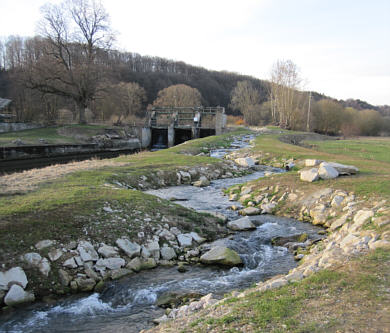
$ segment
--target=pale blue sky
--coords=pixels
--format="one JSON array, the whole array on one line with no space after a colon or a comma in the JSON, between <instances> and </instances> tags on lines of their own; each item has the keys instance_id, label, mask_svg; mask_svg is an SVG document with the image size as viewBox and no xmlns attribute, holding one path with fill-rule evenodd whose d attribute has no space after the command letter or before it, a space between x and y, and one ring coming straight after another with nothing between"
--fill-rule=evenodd
<instances>
[{"instance_id":1,"label":"pale blue sky","mask_svg":"<svg viewBox=\"0 0 390 333\"><path fill-rule=\"evenodd\" d=\"M251 75L263 79L267 79L272 65L277 59L290 59L298 65L306 81L305 90L313 90L337 98L358 98L374 104L390 104L390 0L213 0L103 0L104 5L111 16L112 26L118 33L116 47L141 54L165 57L216 70L227 70ZM39 18L39 7L47 1L43 0L0 0L1 19L0 24L0 35L4 36L12 34L33 35L35 31L35 23Z\"/></svg>"}]
</instances>

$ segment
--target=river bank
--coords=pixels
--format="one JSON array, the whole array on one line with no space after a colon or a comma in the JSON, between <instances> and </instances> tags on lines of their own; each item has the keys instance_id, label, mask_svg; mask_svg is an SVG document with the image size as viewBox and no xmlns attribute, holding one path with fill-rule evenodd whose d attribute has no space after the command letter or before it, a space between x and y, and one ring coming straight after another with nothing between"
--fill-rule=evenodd
<instances>
[{"instance_id":1,"label":"river bank","mask_svg":"<svg viewBox=\"0 0 390 333\"><path fill-rule=\"evenodd\" d=\"M231 197L241 201L244 206L260 210L272 202L272 214L291 217L326 227L327 238L310 246L303 244L293 249L300 264L286 275L278 276L241 292L233 292L230 296L211 305L206 302L194 302L177 309L165 319L175 318L149 332L254 332L260 329L267 331L328 332L332 331L387 332L390 316L389 277L390 241L390 212L388 188L382 185L388 182L388 162L381 160L382 155L369 159L353 157L347 153L343 155L324 153L303 147L292 146L278 140L278 135L258 136L255 148L239 152L241 156L279 167L288 164L302 167L306 158L340 162L357 165L361 170L358 175L309 183L301 181L297 171L284 174L276 174L232 188L225 193ZM361 313L365 313L365 321L361 321Z\"/></svg>"},{"instance_id":2,"label":"river bank","mask_svg":"<svg viewBox=\"0 0 390 333\"><path fill-rule=\"evenodd\" d=\"M111 160L84 162L9 175L1 177L0 220L2 250L0 254L2 272L0 277L2 306L17 304L55 294L62 295L69 293L97 290L102 287L103 281L119 278L132 272L154 267L158 264L173 265L176 259L185 254L184 250L192 246L227 234L227 230L218 217L193 211L180 206L169 200L162 200L141 191L149 189L194 182L207 183L214 179L231 177L247 173L247 168L238 166L231 162L222 161L205 156L212 147L228 146L235 136L246 132L214 138L208 138L163 151L126 156ZM15 297L7 297L13 284L17 285ZM85 263L97 263L101 267L97 271ZM165 241L169 246L160 249Z\"/></svg>"},{"instance_id":3,"label":"river bank","mask_svg":"<svg viewBox=\"0 0 390 333\"><path fill-rule=\"evenodd\" d=\"M359 190L354 193L349 190L341 190L338 186L340 182L351 182L346 177L315 183L304 183L300 181L297 172L293 172L282 174L268 174L269 176L242 186L236 186L225 192L227 196L235 196L237 200L244 198L241 203L244 207L260 209L268 208L269 212L311 221L315 214L315 212L319 212L318 216L319 224L327 224L325 227L331 228L338 219L346 214L352 214L345 219L344 224L338 221L339 226L332 231L332 235L328 236L328 240L299 246L291 251L298 250L297 255L299 260L303 254L302 264L289 273L289 277L279 277L261 284L254 288L242 293L238 292L233 294L233 298L223 301L219 301L217 307L207 307L205 311L209 314L209 318L204 318L205 313L201 312L198 314L190 315L195 310L199 310L208 305L217 302L211 295L176 310L172 311L172 317L175 317L175 321L169 323L164 326L160 326L155 330L166 331L202 331L210 326L212 330L220 332L222 325L228 329L232 325L239 328L245 315L232 317L231 311L236 311L231 307L224 304L242 304L250 300L253 294L263 295L265 290L272 289L276 287L289 288L295 287L295 281L303 280L307 281L314 278L326 269L333 269L334 266L349 264L356 255L364 254L371 248L377 246L379 242L382 246L378 247L386 247L388 225L384 224L387 216L387 210L388 206L387 201L382 203L381 193L366 206L360 197ZM212 240L218 235L219 238L229 231L218 219L209 215L196 214L192 211L190 215L187 210L176 205L170 201L167 201L150 196L144 193L138 194L139 191L129 191L128 188L134 188L145 189L153 187L161 187L161 177L150 177L154 181L149 180L149 176L154 174L152 168L140 171L137 175L138 177L130 183L128 179L133 179L135 169L129 170L129 166L122 160L115 160L115 163L124 163L120 169L118 164L114 176L109 183L106 177L110 174L112 178L112 166L105 166L107 169L107 174L100 174L100 185L110 190L110 196L118 192L130 194L125 201L127 205L136 198L134 194L140 195L139 199L134 204L134 206L127 206L128 213L138 206L142 207L138 211L148 211L153 208L151 211L156 212L156 215L146 217L151 225L156 226L153 221L161 219L161 210L167 203L166 210L172 209L170 218L178 217L179 213L182 209L181 218L181 222L177 221L175 227L179 223L187 223L188 229L184 230L180 230L183 234L190 233L193 229L193 225L202 225L199 215L210 220L203 220L204 226L207 230L210 226L214 226L215 230L210 230L215 234L207 236L208 230L195 231L198 236ZM141 156L135 163L142 167L149 165L145 159L160 161L159 170L165 169L169 175L163 184L177 185L180 178L180 183L189 183L188 176L192 181L198 179L193 177L191 171L201 159L203 163L204 169L206 175L215 174L215 178L224 178L228 179L230 175L236 175L240 172L245 172L246 168L231 169L233 165L231 162L219 162L203 156L192 156L180 154L176 154L175 149L182 153L203 154L205 150L210 148L210 141L197 141L192 144L179 147L175 147L173 151L171 150L155 155ZM250 156L256 159L260 162L266 157L268 163L279 167L283 167L287 164L292 168L294 163L299 166L301 159L294 158L291 147L287 146L290 151L287 156L280 156L264 148L270 147L277 148L279 143L270 139L274 134L271 133L267 136L263 135L257 138L255 147L241 152L241 156L245 157ZM115 217L116 223L112 223L111 216L117 214L118 208L124 203L117 200L108 200L100 202L100 214L93 216L91 220L99 219L103 216L108 216L107 222L101 230L112 228L111 233L126 222L129 218L125 216L121 216ZM47 187L38 182L36 189L32 189L31 192L26 191L23 198L37 199L36 194L37 189L46 191ZM148 260L151 263L157 253L155 243L151 249L147 248L148 244L152 245L154 239L150 238L151 242L147 242L142 246L147 250L151 250ZM137 238L142 230L135 230L136 224L129 224L125 226L126 230L126 236L129 237L131 230ZM349 178L355 180L356 186L366 177L372 175L366 173L363 166L362 174ZM88 244L78 242L76 245L77 254L80 255L83 250L87 250ZM91 229L84 229L82 231L83 239L86 230L91 237L100 236L93 233L96 227L91 224ZM172 234L171 229L174 226L168 224L168 227L162 224L159 231ZM362 220L360 227L355 230L357 219L356 215L361 216ZM92 247L100 255L102 251L98 251L103 245L98 243ZM186 164L182 169L178 169L172 158L177 162L181 161L181 163ZM74 277L78 286L78 280L86 280L87 276L80 275ZM223 146L227 146L226 136L222 143L214 144L214 147ZM117 240L122 237L115 236L110 241L115 246ZM310 152L309 154L305 151L310 157L322 155L317 152ZM261 327L256 325L245 328L247 331L256 330L256 327ZM334 207L333 202L336 196L338 199L334 201L341 203L338 207ZM270 140L269 146L262 144L261 140ZM31 242L30 248L27 247L26 251L32 250L36 243ZM219 313L216 309L221 308L220 304L227 311ZM275 326L278 330L286 324L284 322ZM345 242L345 247L340 246L345 237L349 242ZM69 178L75 180L72 173L65 184L69 185ZM13 192L8 198L18 196L17 192ZM30 268L37 273L42 274L38 268ZM226 168L224 172L216 171L221 169L223 164ZM89 191L94 192L98 187L92 186ZM85 179L86 174L81 174L83 182ZM46 207L40 202L35 200L35 203L39 202L42 208ZM72 214L81 214L76 209ZM132 219L139 219L139 216L131 216ZM171 166L175 166L175 170L169 170ZM179 241L176 234L172 233L176 237L175 242ZM272 300L268 298L268 303L272 305ZM342 159L337 159L338 162L346 162ZM92 177L86 179L94 179L96 174ZM358 213L361 211L367 211L367 213ZM42 264L42 254L39 263ZM93 198L91 193L88 200ZM152 236L157 229L150 233ZM91 214L91 210L87 210L88 214ZM103 258L102 256L102 261L111 257ZM378 225L374 223L381 223L384 225ZM203 174L198 174L199 179ZM51 262L51 267L56 267ZM268 205L271 203L277 203L274 205ZM322 209L314 209L319 206ZM42 277L38 275L40 282ZM211 137L206 140L213 140ZM143 249L141 246L140 255ZM120 269L127 269L122 266ZM360 177L364 178L356 181ZM344 197L342 201L339 197ZM147 170L147 176L144 175ZM365 219L364 216L370 216ZM346 251L352 251L348 254ZM85 274L80 271L79 274ZM301 208L305 205L305 209ZM191 237L195 244L195 240ZM154 250L154 254L150 254ZM58 190L58 183L56 187ZM326 253L325 257L322 256Z\"/></svg>"}]
</instances>

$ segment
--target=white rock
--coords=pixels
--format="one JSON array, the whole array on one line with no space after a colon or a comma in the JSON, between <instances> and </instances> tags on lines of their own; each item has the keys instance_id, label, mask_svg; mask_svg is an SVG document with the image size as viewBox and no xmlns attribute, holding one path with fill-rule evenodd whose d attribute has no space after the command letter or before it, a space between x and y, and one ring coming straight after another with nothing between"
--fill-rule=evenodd
<instances>
[{"instance_id":1,"label":"white rock","mask_svg":"<svg viewBox=\"0 0 390 333\"><path fill-rule=\"evenodd\" d=\"M370 248L371 249L375 250L373 249L381 248L390 249L390 241L384 240L378 240L368 244Z\"/></svg>"},{"instance_id":2,"label":"white rock","mask_svg":"<svg viewBox=\"0 0 390 333\"><path fill-rule=\"evenodd\" d=\"M14 306L23 303L32 302L36 299L33 293L24 291L23 288L16 284L14 284L10 289L4 299L5 304L9 306Z\"/></svg>"},{"instance_id":3,"label":"white rock","mask_svg":"<svg viewBox=\"0 0 390 333\"><path fill-rule=\"evenodd\" d=\"M228 222L227 227L232 230L239 231L249 230L256 229L256 227L246 215L245 217L232 221Z\"/></svg>"},{"instance_id":4,"label":"white rock","mask_svg":"<svg viewBox=\"0 0 390 333\"><path fill-rule=\"evenodd\" d=\"M171 241L176 239L175 235L168 230L167 229L163 229L159 234L159 238L160 237L168 241Z\"/></svg>"},{"instance_id":5,"label":"white rock","mask_svg":"<svg viewBox=\"0 0 390 333\"><path fill-rule=\"evenodd\" d=\"M8 290L11 285L13 284L17 284L23 287L24 288L27 286L28 282L27 277L25 273L21 267L14 267L5 272L0 272L0 290Z\"/></svg>"},{"instance_id":6,"label":"white rock","mask_svg":"<svg viewBox=\"0 0 390 333\"><path fill-rule=\"evenodd\" d=\"M349 214L347 213L338 219L333 222L330 227L330 230L333 231L342 226L345 224L349 216Z\"/></svg>"},{"instance_id":7,"label":"white rock","mask_svg":"<svg viewBox=\"0 0 390 333\"><path fill-rule=\"evenodd\" d=\"M120 249L121 249L131 258L133 258L140 255L141 247L137 243L133 242L131 242L127 239L122 238L116 240L116 243Z\"/></svg>"},{"instance_id":8,"label":"white rock","mask_svg":"<svg viewBox=\"0 0 390 333\"><path fill-rule=\"evenodd\" d=\"M210 181L204 176L201 176L198 181L193 182L192 185L198 187L205 187L210 185Z\"/></svg>"},{"instance_id":9,"label":"white rock","mask_svg":"<svg viewBox=\"0 0 390 333\"><path fill-rule=\"evenodd\" d=\"M181 176L181 182L185 184L186 183L190 183L191 181L191 176L189 172L181 171L179 171Z\"/></svg>"},{"instance_id":10,"label":"white rock","mask_svg":"<svg viewBox=\"0 0 390 333\"><path fill-rule=\"evenodd\" d=\"M48 262L47 258L43 258L39 264L39 266L38 267L40 272L47 277L48 276L51 269L51 267L49 261Z\"/></svg>"},{"instance_id":11,"label":"white rock","mask_svg":"<svg viewBox=\"0 0 390 333\"><path fill-rule=\"evenodd\" d=\"M55 242L56 241L50 240L41 240L43 241L39 241L36 245L35 243L35 247L39 250L41 250L48 247L52 246Z\"/></svg>"},{"instance_id":12,"label":"white rock","mask_svg":"<svg viewBox=\"0 0 390 333\"><path fill-rule=\"evenodd\" d=\"M247 167L251 167L255 166L255 163L253 159L249 157L245 157L247 158L238 158L234 160L234 162L241 166Z\"/></svg>"},{"instance_id":13,"label":"white rock","mask_svg":"<svg viewBox=\"0 0 390 333\"><path fill-rule=\"evenodd\" d=\"M158 242L156 241L151 241L153 242L148 242L145 247L150 253L153 258L157 260L160 258L160 247Z\"/></svg>"},{"instance_id":14,"label":"white rock","mask_svg":"<svg viewBox=\"0 0 390 333\"><path fill-rule=\"evenodd\" d=\"M319 174L317 169L315 168L314 168L307 170L303 170L300 174L300 178L302 181L313 182L318 180L319 178Z\"/></svg>"},{"instance_id":15,"label":"white rock","mask_svg":"<svg viewBox=\"0 0 390 333\"><path fill-rule=\"evenodd\" d=\"M344 165L339 163L331 162L327 162L327 164L337 170L340 175L348 175L355 174L360 171L359 170L357 167L349 165Z\"/></svg>"},{"instance_id":16,"label":"white rock","mask_svg":"<svg viewBox=\"0 0 390 333\"><path fill-rule=\"evenodd\" d=\"M98 253L100 254L105 258L116 257L118 256L118 252L116 248L115 247L104 244L100 247L99 246Z\"/></svg>"},{"instance_id":17,"label":"white rock","mask_svg":"<svg viewBox=\"0 0 390 333\"><path fill-rule=\"evenodd\" d=\"M181 247L188 247L192 246L192 238L191 234L179 234L177 237L177 239Z\"/></svg>"},{"instance_id":18,"label":"white rock","mask_svg":"<svg viewBox=\"0 0 390 333\"><path fill-rule=\"evenodd\" d=\"M262 210L261 214L272 214L273 210L276 206L277 204L273 202L269 202L271 203L265 203L260 206Z\"/></svg>"},{"instance_id":19,"label":"white rock","mask_svg":"<svg viewBox=\"0 0 390 333\"><path fill-rule=\"evenodd\" d=\"M23 255L23 259L29 266L34 267L38 267L38 266L42 259L41 255L37 253L31 252L32 253L27 253Z\"/></svg>"},{"instance_id":20,"label":"white rock","mask_svg":"<svg viewBox=\"0 0 390 333\"><path fill-rule=\"evenodd\" d=\"M306 159L305 162L305 166L308 167L313 167L318 165L322 162L321 160L313 159Z\"/></svg>"},{"instance_id":21,"label":"white rock","mask_svg":"<svg viewBox=\"0 0 390 333\"><path fill-rule=\"evenodd\" d=\"M319 168L318 171L319 177L322 179L331 179L336 178L339 176L339 172L334 168L326 162L322 162L324 163L321 163Z\"/></svg>"},{"instance_id":22,"label":"white rock","mask_svg":"<svg viewBox=\"0 0 390 333\"><path fill-rule=\"evenodd\" d=\"M176 253L173 248L169 247L163 247L160 249L161 255L161 257L165 260L170 260L176 258Z\"/></svg>"},{"instance_id":23,"label":"white rock","mask_svg":"<svg viewBox=\"0 0 390 333\"><path fill-rule=\"evenodd\" d=\"M63 264L64 267L69 268L77 268L78 266L75 261L74 257L67 259Z\"/></svg>"},{"instance_id":24,"label":"white rock","mask_svg":"<svg viewBox=\"0 0 390 333\"><path fill-rule=\"evenodd\" d=\"M247 207L247 208L240 210L239 213L241 215L247 216L258 215L262 212L261 211L259 208L253 207Z\"/></svg>"},{"instance_id":25,"label":"white rock","mask_svg":"<svg viewBox=\"0 0 390 333\"><path fill-rule=\"evenodd\" d=\"M80 256L83 261L84 262L91 261L95 261L99 259L98 253L95 250L93 246L90 242L86 241L80 241L78 246L77 249L79 252Z\"/></svg>"},{"instance_id":26,"label":"white rock","mask_svg":"<svg viewBox=\"0 0 390 333\"><path fill-rule=\"evenodd\" d=\"M170 232L176 236L177 236L182 233L177 227L172 227L171 229L170 227Z\"/></svg>"},{"instance_id":27,"label":"white rock","mask_svg":"<svg viewBox=\"0 0 390 333\"><path fill-rule=\"evenodd\" d=\"M374 216L374 212L371 210L359 210L356 214L353 220L354 222L350 228L349 229L350 232L352 232L356 231L362 227L370 218Z\"/></svg>"},{"instance_id":28,"label":"white rock","mask_svg":"<svg viewBox=\"0 0 390 333\"><path fill-rule=\"evenodd\" d=\"M345 196L339 195L335 195L331 203L331 206L335 208L336 208L340 207L345 198Z\"/></svg>"},{"instance_id":29,"label":"white rock","mask_svg":"<svg viewBox=\"0 0 390 333\"><path fill-rule=\"evenodd\" d=\"M51 250L48 254L49 259L54 262L55 261L59 259L62 255L63 253L61 249L55 249Z\"/></svg>"},{"instance_id":30,"label":"white rock","mask_svg":"<svg viewBox=\"0 0 390 333\"><path fill-rule=\"evenodd\" d=\"M113 270L118 269L124 266L125 266L126 263L124 259L117 257L119 258L114 258L100 259L96 262L95 266L96 270L100 271L103 270L108 269Z\"/></svg>"},{"instance_id":31,"label":"white rock","mask_svg":"<svg viewBox=\"0 0 390 333\"><path fill-rule=\"evenodd\" d=\"M188 233L190 234L193 240L199 244L201 244L205 242L206 240L207 239L202 237L196 232L192 232Z\"/></svg>"}]
</instances>

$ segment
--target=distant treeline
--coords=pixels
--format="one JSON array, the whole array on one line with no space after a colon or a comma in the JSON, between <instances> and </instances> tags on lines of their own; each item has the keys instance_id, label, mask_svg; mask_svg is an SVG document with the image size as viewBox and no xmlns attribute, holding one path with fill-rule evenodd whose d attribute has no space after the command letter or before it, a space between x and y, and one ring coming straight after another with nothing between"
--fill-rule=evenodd
<instances>
[{"instance_id":1,"label":"distant treeline","mask_svg":"<svg viewBox=\"0 0 390 333\"><path fill-rule=\"evenodd\" d=\"M253 77L225 71L214 71L177 61L108 49L94 49L92 62L87 65L91 68L89 80L84 80L85 58L85 44L68 43L63 50L72 53L72 65L78 64L71 72L60 67L56 60L50 59L48 50L53 46L50 40L39 36L28 38L11 36L5 41L0 43L0 97L13 99L13 108L19 121L41 121L49 124L57 122L59 115L58 110L65 109L71 110L76 120L78 111L84 107L91 109L94 117L106 120L115 115L118 122L132 114L138 117L143 115L148 106L156 102L164 89L174 86L195 88L199 91L200 103L205 106L224 106L228 115L242 116L247 123L253 125L262 125L271 123L287 128L299 130L311 130L322 133L336 135L376 135L390 132L390 106L374 106L360 100L337 100L315 92L311 92L311 108L308 107L309 93L301 90L299 85L289 87L282 81L265 81ZM55 72L63 73L56 85L42 89L42 85L53 80ZM131 111L115 110L127 98L128 105L123 105L122 110L127 108ZM69 90L66 85L70 78L76 78ZM177 94L173 88L171 97L176 101ZM276 76L283 77L283 71ZM79 85L84 89L79 91Z\"/></svg>"}]
</instances>

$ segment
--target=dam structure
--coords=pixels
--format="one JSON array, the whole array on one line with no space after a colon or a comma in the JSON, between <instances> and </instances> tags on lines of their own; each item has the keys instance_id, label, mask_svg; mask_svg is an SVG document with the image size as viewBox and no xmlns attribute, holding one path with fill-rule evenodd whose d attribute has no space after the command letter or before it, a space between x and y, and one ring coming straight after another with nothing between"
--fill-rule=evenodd
<instances>
[{"instance_id":1,"label":"dam structure","mask_svg":"<svg viewBox=\"0 0 390 333\"><path fill-rule=\"evenodd\" d=\"M224 107L153 107L148 113L148 123L141 138L142 146L156 148L162 148L171 147L189 140L214 135L222 134L226 127L226 117Z\"/></svg>"}]
</instances>

